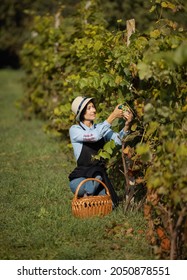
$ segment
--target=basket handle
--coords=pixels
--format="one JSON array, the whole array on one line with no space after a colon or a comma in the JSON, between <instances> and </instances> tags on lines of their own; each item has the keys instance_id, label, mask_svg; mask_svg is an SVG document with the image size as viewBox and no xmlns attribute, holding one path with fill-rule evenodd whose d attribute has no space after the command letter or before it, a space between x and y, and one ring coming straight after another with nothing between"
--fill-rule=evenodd
<instances>
[{"instance_id":1,"label":"basket handle","mask_svg":"<svg viewBox=\"0 0 187 280\"><path fill-rule=\"evenodd\" d=\"M75 192L74 197L77 198L79 189L80 189L80 187L88 181L96 181L103 185L106 191L106 194L109 195L110 195L109 191L107 187L104 182L103 182L100 180L96 178L88 178L86 179L85 179L79 183L79 184Z\"/></svg>"}]
</instances>

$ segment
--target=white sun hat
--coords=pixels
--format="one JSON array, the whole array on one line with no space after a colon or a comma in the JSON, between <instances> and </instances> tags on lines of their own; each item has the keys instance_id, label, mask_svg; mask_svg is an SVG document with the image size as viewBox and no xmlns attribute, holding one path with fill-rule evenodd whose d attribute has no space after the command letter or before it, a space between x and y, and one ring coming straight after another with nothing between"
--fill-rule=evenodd
<instances>
[{"instance_id":1,"label":"white sun hat","mask_svg":"<svg viewBox=\"0 0 187 280\"><path fill-rule=\"evenodd\" d=\"M80 121L80 116L83 109L84 109L88 102L94 99L93 97L89 98L87 97L79 96L77 97L76 97L72 103L71 108L73 112L76 116L76 120L79 121Z\"/></svg>"}]
</instances>

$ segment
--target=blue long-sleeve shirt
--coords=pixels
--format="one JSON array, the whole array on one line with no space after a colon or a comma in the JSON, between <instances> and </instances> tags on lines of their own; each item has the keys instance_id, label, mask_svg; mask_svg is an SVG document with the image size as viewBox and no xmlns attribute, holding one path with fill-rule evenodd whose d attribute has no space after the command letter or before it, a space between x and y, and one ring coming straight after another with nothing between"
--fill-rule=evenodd
<instances>
[{"instance_id":1,"label":"blue long-sleeve shirt","mask_svg":"<svg viewBox=\"0 0 187 280\"><path fill-rule=\"evenodd\" d=\"M77 161L79 157L82 149L83 143L84 142L95 142L101 139L102 137L107 143L107 141L114 140L115 144L117 145L121 145L121 141L120 139L127 135L130 132L126 132L122 129L119 133L114 132L111 128L111 124L109 124L106 120L103 122L98 124L94 124L90 127L89 127L85 125L81 122L81 126L79 125L72 125L69 130L70 138L73 148L75 157ZM81 128L83 127L84 129Z\"/></svg>"}]
</instances>

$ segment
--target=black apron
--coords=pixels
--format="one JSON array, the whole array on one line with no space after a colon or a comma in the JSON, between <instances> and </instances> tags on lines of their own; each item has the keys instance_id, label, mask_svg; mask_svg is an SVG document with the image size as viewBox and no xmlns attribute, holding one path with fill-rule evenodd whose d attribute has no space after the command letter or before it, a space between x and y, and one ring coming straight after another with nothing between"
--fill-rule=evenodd
<instances>
[{"instance_id":1,"label":"black apron","mask_svg":"<svg viewBox=\"0 0 187 280\"><path fill-rule=\"evenodd\" d=\"M100 175L101 176L103 181L106 185L107 186L113 202L114 206L117 206L119 202L118 196L117 195L112 184L109 179L106 171L105 164L104 160L97 160L93 158L98 152L101 148L102 149L105 143L104 139L103 138L96 142L83 142L83 145L81 153L77 161L77 167L73 170L69 176L70 181L76 178L82 177L89 178L94 178L98 175ZM98 193L101 189L98 188ZM82 126L81 127L84 129ZM103 187L102 185L101 188Z\"/></svg>"}]
</instances>

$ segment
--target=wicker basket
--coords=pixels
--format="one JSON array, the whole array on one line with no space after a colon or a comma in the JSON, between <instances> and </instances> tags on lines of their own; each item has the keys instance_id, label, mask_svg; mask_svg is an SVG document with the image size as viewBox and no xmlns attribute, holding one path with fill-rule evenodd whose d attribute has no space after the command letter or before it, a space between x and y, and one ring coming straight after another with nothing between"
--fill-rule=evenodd
<instances>
[{"instance_id":1,"label":"wicker basket","mask_svg":"<svg viewBox=\"0 0 187 280\"><path fill-rule=\"evenodd\" d=\"M78 186L74 195L74 197L72 201L72 211L73 215L77 217L84 218L95 216L100 216L102 217L108 214L112 211L112 201L107 187L103 182L96 178L87 178L82 181ZM78 192L80 188L83 184L87 182L88 181L96 181L103 185L106 191L106 195L90 196L83 197L79 198L78 196Z\"/></svg>"}]
</instances>

